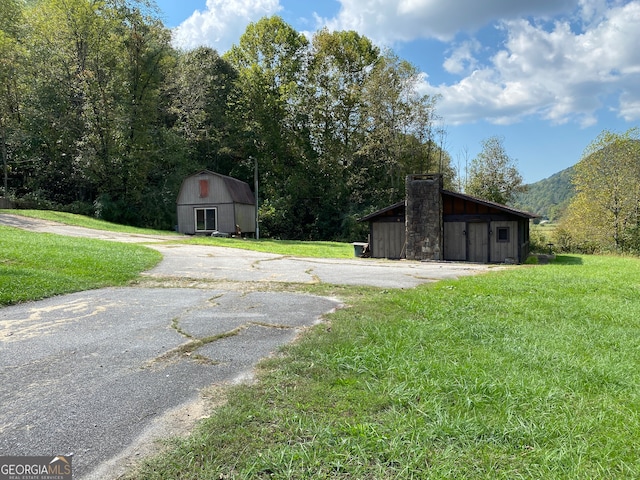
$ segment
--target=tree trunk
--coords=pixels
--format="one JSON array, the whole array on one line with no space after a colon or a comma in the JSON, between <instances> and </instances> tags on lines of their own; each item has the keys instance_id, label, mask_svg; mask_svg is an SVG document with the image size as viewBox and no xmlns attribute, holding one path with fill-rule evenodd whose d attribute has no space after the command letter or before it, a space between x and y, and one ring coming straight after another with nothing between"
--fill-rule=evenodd
<instances>
[{"instance_id":1,"label":"tree trunk","mask_svg":"<svg viewBox=\"0 0 640 480\"><path fill-rule=\"evenodd\" d=\"M3 193L4 197L8 198L8 157L6 141L6 129L3 123L0 127L1 145L3 165L3 175L4 179L3 184Z\"/></svg>"}]
</instances>

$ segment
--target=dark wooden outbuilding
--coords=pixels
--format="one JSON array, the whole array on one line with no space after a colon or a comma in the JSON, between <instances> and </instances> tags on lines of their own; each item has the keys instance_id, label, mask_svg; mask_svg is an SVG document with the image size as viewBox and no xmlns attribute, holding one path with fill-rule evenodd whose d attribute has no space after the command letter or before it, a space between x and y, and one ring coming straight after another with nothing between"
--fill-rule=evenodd
<instances>
[{"instance_id":1,"label":"dark wooden outbuilding","mask_svg":"<svg viewBox=\"0 0 640 480\"><path fill-rule=\"evenodd\" d=\"M529 223L536 215L499 204L456 192L442 189L442 178L438 175L412 175L407 178L407 199L360 219L370 223L369 239L371 256L375 258L460 261L483 263L523 263L529 255Z\"/></svg>"},{"instance_id":2,"label":"dark wooden outbuilding","mask_svg":"<svg viewBox=\"0 0 640 480\"><path fill-rule=\"evenodd\" d=\"M213 233L234 235L239 230L244 234L256 232L256 215L255 198L248 184L237 179L207 170L204 170L185 178L178 193L177 206L178 231L185 234L198 234L209 235Z\"/></svg>"}]
</instances>

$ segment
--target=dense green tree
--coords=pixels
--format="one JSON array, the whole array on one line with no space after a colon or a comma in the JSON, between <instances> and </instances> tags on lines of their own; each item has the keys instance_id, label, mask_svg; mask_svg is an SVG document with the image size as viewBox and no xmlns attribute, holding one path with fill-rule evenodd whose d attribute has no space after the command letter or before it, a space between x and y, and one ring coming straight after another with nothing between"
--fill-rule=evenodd
<instances>
[{"instance_id":1,"label":"dense green tree","mask_svg":"<svg viewBox=\"0 0 640 480\"><path fill-rule=\"evenodd\" d=\"M237 44L224 56L238 71L238 86L240 93L235 112L235 120L240 125L242 149L245 158L254 157L259 163L262 196L268 200L263 216L265 231L286 238L304 238L308 225L314 223L313 195L308 192L314 181L312 175L306 173L310 165L308 156L313 153L308 146L305 120L300 118L300 90L303 80L308 42L304 36L296 31L279 17L273 16L249 25Z\"/></svg>"},{"instance_id":2,"label":"dense green tree","mask_svg":"<svg viewBox=\"0 0 640 480\"><path fill-rule=\"evenodd\" d=\"M572 200L563 219L563 229L571 238L573 245L579 249L590 251L597 250L627 250L640 251L638 233L640 222L640 129L633 128L621 134L605 130L587 147L580 162L575 165L573 178L576 194Z\"/></svg>"},{"instance_id":3,"label":"dense green tree","mask_svg":"<svg viewBox=\"0 0 640 480\"><path fill-rule=\"evenodd\" d=\"M367 38L354 32L317 31L311 42L278 17L265 18L249 25L238 43L222 58L209 47L177 52L169 45L170 33L158 19L152 3L144 0L7 0L0 5L0 146L15 195L35 206L69 209L124 223L161 227L173 225L175 197L182 179L197 169L207 168L251 182L255 158L259 165L264 233L283 238L350 239L355 235L355 218L402 196L404 174L448 167L449 157L434 140L435 99L417 95L418 70L389 53L383 55Z\"/></svg>"},{"instance_id":4,"label":"dense green tree","mask_svg":"<svg viewBox=\"0 0 640 480\"><path fill-rule=\"evenodd\" d=\"M379 50L366 38L352 31L332 32L325 29L316 32L312 39L304 86L300 93L303 98L300 102L309 133L309 141L314 153L309 157L317 159L312 169L314 180L313 187L315 191L318 230L333 238L342 238L352 235L349 225L353 225L352 217L356 210L352 201L353 191L349 183L352 175L357 167L354 162L366 136L364 84L373 66L379 57Z\"/></svg>"},{"instance_id":5,"label":"dense green tree","mask_svg":"<svg viewBox=\"0 0 640 480\"><path fill-rule=\"evenodd\" d=\"M143 223L148 189L154 187L150 177L162 152L164 132L161 115L162 105L161 89L166 69L165 63L170 56L169 32L152 14L144 2L113 0L106 1L84 0L38 0L26 11L27 43L30 53L30 68L23 73L29 79L28 106L24 116L31 136L29 153L30 165L23 169L25 190L37 193L36 197L61 205L79 203L90 207L95 201L96 213L106 218L127 223Z\"/></svg>"},{"instance_id":6,"label":"dense green tree","mask_svg":"<svg viewBox=\"0 0 640 480\"><path fill-rule=\"evenodd\" d=\"M22 31L22 11L21 4L16 0L5 0L0 5L0 149L2 160L2 192L4 196L8 196L8 178L10 158L19 145L18 138L20 137L21 109L19 77L20 71L24 66L26 53L21 43Z\"/></svg>"},{"instance_id":7,"label":"dense green tree","mask_svg":"<svg viewBox=\"0 0 640 480\"><path fill-rule=\"evenodd\" d=\"M516 161L507 154L503 144L503 138L496 136L492 136L482 142L482 151L473 160L467 173L468 177L466 192L471 195L501 204L506 204L511 202L515 194L524 190L523 180L516 166Z\"/></svg>"},{"instance_id":8,"label":"dense green tree","mask_svg":"<svg viewBox=\"0 0 640 480\"><path fill-rule=\"evenodd\" d=\"M231 110L238 99L235 83L237 76L237 71L212 48L201 47L181 54L171 76L170 89L172 125L174 131L187 141L189 155L193 164L200 168L206 168L224 174L233 172L235 154L233 136L237 135Z\"/></svg>"},{"instance_id":9,"label":"dense green tree","mask_svg":"<svg viewBox=\"0 0 640 480\"><path fill-rule=\"evenodd\" d=\"M376 63L364 86L365 109L364 128L367 134L358 153L358 167L353 173L351 181L355 192L364 202L379 206L393 202L404 195L405 176L414 173L433 173L448 170L449 157L442 155L435 142L435 106L436 98L419 94L417 87L421 76L417 68L408 62L401 59L391 52L386 52Z\"/></svg>"},{"instance_id":10,"label":"dense green tree","mask_svg":"<svg viewBox=\"0 0 640 480\"><path fill-rule=\"evenodd\" d=\"M42 0L31 5L25 12L28 34L26 44L30 52L30 63L28 71L24 72L29 78L28 98L25 102L25 122L31 137L30 163L24 170L24 187L36 197L62 204L91 198L91 183L85 167L95 157L89 152L99 149L88 133L86 115L95 112L96 106L89 103L91 96L90 86L103 83L103 75L90 68L91 60L100 58L100 69L106 69L109 62L105 49L112 47L102 35L105 30L99 12L101 5L83 0ZM102 124L94 126L93 131L99 134L103 131ZM109 121L99 114L95 116L102 122ZM101 98L111 98L106 91ZM95 87L96 92L100 92L100 87Z\"/></svg>"},{"instance_id":11,"label":"dense green tree","mask_svg":"<svg viewBox=\"0 0 640 480\"><path fill-rule=\"evenodd\" d=\"M313 146L326 163L343 170L349 168L355 153L361 146L365 135L364 108L364 85L374 65L379 59L379 50L366 38L352 31L330 32L324 29L316 33L313 38L307 77L309 116Z\"/></svg>"}]
</instances>

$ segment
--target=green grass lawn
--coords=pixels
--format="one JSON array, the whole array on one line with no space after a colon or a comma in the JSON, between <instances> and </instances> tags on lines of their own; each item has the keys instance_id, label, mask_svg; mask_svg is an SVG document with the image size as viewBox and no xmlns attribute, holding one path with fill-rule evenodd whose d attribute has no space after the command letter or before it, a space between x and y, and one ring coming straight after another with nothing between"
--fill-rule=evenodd
<instances>
[{"instance_id":1,"label":"green grass lawn","mask_svg":"<svg viewBox=\"0 0 640 480\"><path fill-rule=\"evenodd\" d=\"M354 248L352 244L348 243L321 241L303 241L262 239L258 240L252 239L226 238L212 237L191 237L188 239L180 241L180 243L189 243L236 248L291 256L321 258L354 258Z\"/></svg>"},{"instance_id":2,"label":"green grass lawn","mask_svg":"<svg viewBox=\"0 0 640 480\"><path fill-rule=\"evenodd\" d=\"M0 226L0 305L6 305L23 301L39 299L59 294L109 286L122 285L137 277L140 272L152 267L160 261L162 254L142 246L29 232L18 229Z\"/></svg>"},{"instance_id":3,"label":"green grass lawn","mask_svg":"<svg viewBox=\"0 0 640 480\"><path fill-rule=\"evenodd\" d=\"M316 242L288 241L264 239L257 240L253 239L227 238L199 236L176 236L175 232L159 231L119 225L85 216L63 212L39 210L0 210L0 213L4 213L42 219L75 226L123 233L140 234L167 235L167 241L171 242L217 246L235 248L286 255L319 258L354 258L354 249L352 244L337 242Z\"/></svg>"},{"instance_id":4,"label":"green grass lawn","mask_svg":"<svg viewBox=\"0 0 640 480\"><path fill-rule=\"evenodd\" d=\"M552 265L519 268L406 290L343 289L339 291L352 307L338 311L286 350L284 356L263 362L257 384L232 388L227 401L186 440L176 440L169 452L147 463L131 478L150 479L266 479L351 478L364 479L601 479L640 478L640 260L630 258L562 256Z\"/></svg>"},{"instance_id":5,"label":"green grass lawn","mask_svg":"<svg viewBox=\"0 0 640 480\"><path fill-rule=\"evenodd\" d=\"M16 215L39 219L47 220L64 224L101 230L125 233L140 234L168 235L175 234L175 232L160 230L155 230L126 226L105 221L82 215L75 214L50 210L16 210L0 209L0 213Z\"/></svg>"},{"instance_id":6,"label":"green grass lawn","mask_svg":"<svg viewBox=\"0 0 640 480\"><path fill-rule=\"evenodd\" d=\"M189 438L172 442L162 455L144 463L131 479L325 479L459 479L640 479L640 260L633 257L560 256L553 264L541 266L527 266L404 290L319 285L298 287L298 291L339 296L350 306L327 317L327 322L310 330L280 356L262 363L256 383L228 389L226 404L218 408ZM31 233L0 226L0 304L126 282L159 260L158 253L140 246ZM278 253L290 254L291 246L272 242ZM227 239L191 239L195 241L232 241Z\"/></svg>"}]
</instances>

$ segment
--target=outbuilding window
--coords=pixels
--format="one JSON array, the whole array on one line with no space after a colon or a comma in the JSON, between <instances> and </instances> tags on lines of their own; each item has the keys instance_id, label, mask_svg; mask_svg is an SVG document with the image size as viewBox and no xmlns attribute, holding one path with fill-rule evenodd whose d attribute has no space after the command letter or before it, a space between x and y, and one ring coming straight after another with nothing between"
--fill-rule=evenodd
<instances>
[{"instance_id":1,"label":"outbuilding window","mask_svg":"<svg viewBox=\"0 0 640 480\"><path fill-rule=\"evenodd\" d=\"M217 208L195 208L195 218L196 232L213 231L217 230Z\"/></svg>"},{"instance_id":2,"label":"outbuilding window","mask_svg":"<svg viewBox=\"0 0 640 480\"><path fill-rule=\"evenodd\" d=\"M510 234L509 227L498 227L496 230L497 235L496 236L496 241L499 242L509 242L510 238Z\"/></svg>"}]
</instances>

